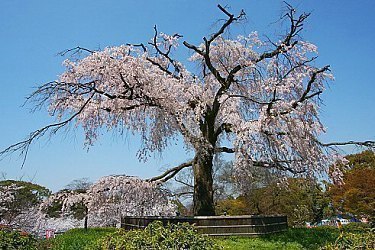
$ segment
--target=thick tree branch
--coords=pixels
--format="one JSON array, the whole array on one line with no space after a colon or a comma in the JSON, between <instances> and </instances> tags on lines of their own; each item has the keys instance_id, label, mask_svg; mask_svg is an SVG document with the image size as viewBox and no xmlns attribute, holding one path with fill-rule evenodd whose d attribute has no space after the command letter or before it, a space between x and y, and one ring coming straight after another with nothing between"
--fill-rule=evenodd
<instances>
[{"instance_id":1,"label":"thick tree branch","mask_svg":"<svg viewBox=\"0 0 375 250\"><path fill-rule=\"evenodd\" d=\"M172 178L183 169L192 166L195 160L195 159L192 160L187 162L179 165L179 166L173 168L166 171L162 174L158 176L157 176L146 180L152 182L154 181L165 182Z\"/></svg>"},{"instance_id":2,"label":"thick tree branch","mask_svg":"<svg viewBox=\"0 0 375 250\"><path fill-rule=\"evenodd\" d=\"M232 130L231 129L233 125L228 123L225 123L221 124L219 128L218 127L215 133L215 136L216 138L224 131L228 133L230 133Z\"/></svg>"},{"instance_id":3,"label":"thick tree branch","mask_svg":"<svg viewBox=\"0 0 375 250\"><path fill-rule=\"evenodd\" d=\"M313 98L313 97L322 93L322 91L320 90L313 93L309 94L312 88L313 83L316 81L318 75L324 72L329 71L329 65L327 65L313 72L308 82L305 90L302 94L300 98L292 103L291 108L290 110L287 110L279 113L279 114L283 115L291 113L293 110L294 109L296 109L300 103L302 103L307 100ZM267 110L270 115L270 107L269 105L269 110Z\"/></svg>"},{"instance_id":4,"label":"thick tree branch","mask_svg":"<svg viewBox=\"0 0 375 250\"><path fill-rule=\"evenodd\" d=\"M339 146L354 145L358 146L367 147L375 149L375 141L373 141L367 140L369 141L354 141L340 142L336 142L324 143L317 141L318 144L324 147Z\"/></svg>"},{"instance_id":5,"label":"thick tree branch","mask_svg":"<svg viewBox=\"0 0 375 250\"><path fill-rule=\"evenodd\" d=\"M297 107L298 103L300 103L316 95L317 94L321 93L321 91L319 91L315 93L312 95L307 95L310 93L312 86L312 85L316 80L318 75L326 71L329 71L329 65L322 67L314 72L313 73L307 84L307 86L304 92L300 98L299 100L292 104L292 107L295 108Z\"/></svg>"},{"instance_id":6,"label":"thick tree branch","mask_svg":"<svg viewBox=\"0 0 375 250\"><path fill-rule=\"evenodd\" d=\"M228 153L235 153L235 149L226 147L218 147L220 148L216 148L215 151L217 153L223 153L221 152Z\"/></svg>"}]
</instances>

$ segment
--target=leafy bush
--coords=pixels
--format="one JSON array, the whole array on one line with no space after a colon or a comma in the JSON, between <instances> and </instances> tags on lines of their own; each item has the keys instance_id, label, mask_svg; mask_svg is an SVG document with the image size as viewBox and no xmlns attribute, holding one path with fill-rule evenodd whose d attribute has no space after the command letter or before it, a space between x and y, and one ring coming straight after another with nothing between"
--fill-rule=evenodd
<instances>
[{"instance_id":1,"label":"leafy bush","mask_svg":"<svg viewBox=\"0 0 375 250\"><path fill-rule=\"evenodd\" d=\"M33 236L26 234L21 233L17 231L10 231L0 230L0 249L13 250L32 250L37 249L37 241Z\"/></svg>"},{"instance_id":2,"label":"leafy bush","mask_svg":"<svg viewBox=\"0 0 375 250\"><path fill-rule=\"evenodd\" d=\"M369 231L370 232L362 233L352 233L342 232L335 242L333 243L328 244L324 247L321 249L328 250L348 250L352 249L371 250L375 249L375 235L374 233Z\"/></svg>"},{"instance_id":3,"label":"leafy bush","mask_svg":"<svg viewBox=\"0 0 375 250\"><path fill-rule=\"evenodd\" d=\"M212 240L202 235L198 234L194 228L187 223L169 224L165 226L159 221L155 221L147 226L144 230L135 230L129 231L119 230L116 232L100 239L96 242L86 247L86 249L100 250L135 249L147 249L151 250L166 249L189 249L193 250L195 249L199 250L210 249L219 249L218 245Z\"/></svg>"},{"instance_id":4,"label":"leafy bush","mask_svg":"<svg viewBox=\"0 0 375 250\"><path fill-rule=\"evenodd\" d=\"M350 224L343 225L342 228L343 231L346 232L358 233L370 231L371 227L369 224L363 223L348 223Z\"/></svg>"}]
</instances>

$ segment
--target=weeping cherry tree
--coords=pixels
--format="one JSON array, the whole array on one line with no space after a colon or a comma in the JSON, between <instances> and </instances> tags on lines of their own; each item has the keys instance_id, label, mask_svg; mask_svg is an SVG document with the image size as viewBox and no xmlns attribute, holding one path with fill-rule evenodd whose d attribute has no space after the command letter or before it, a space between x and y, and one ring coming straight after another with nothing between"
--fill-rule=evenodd
<instances>
[{"instance_id":1,"label":"weeping cherry tree","mask_svg":"<svg viewBox=\"0 0 375 250\"><path fill-rule=\"evenodd\" d=\"M275 169L289 175L313 175L325 173L327 167L339 157L336 151L336 146L350 144L374 147L374 141L365 142L325 143L319 141L319 136L326 131L319 118L320 96L324 91L326 83L333 78L329 65L316 66L317 48L314 44L302 40L300 35L309 14L305 13L300 15L289 5L283 19L288 22L287 30L280 40L262 39L256 32L228 39L226 33L229 27L245 18L244 10L235 15L219 5L219 9L226 18L215 33L203 38L202 44L194 44L184 40L181 34L168 35L160 32L154 27L155 35L148 44L128 44L95 51L79 47L65 51L64 55L75 55L64 61L65 69L58 79L40 86L29 98L38 107L48 106L49 115L56 117L57 121L31 133L25 140L10 146L1 153L5 154L16 151L26 154L33 141L49 133L54 134L71 123L82 127L85 132L85 145L94 145L102 129L128 131L141 135L142 145L138 155L140 160L145 160L153 152L161 152L175 139L182 138L187 148L193 152L193 158L150 180L163 182L172 178L182 169L192 167L194 178L194 215L214 215L212 174L214 155L223 153L234 154L235 176L248 176L253 167ZM175 51L181 48L191 51L190 61L196 65L196 71L192 71L174 57ZM339 172L332 171L336 176L340 176Z\"/></svg>"}]
</instances>

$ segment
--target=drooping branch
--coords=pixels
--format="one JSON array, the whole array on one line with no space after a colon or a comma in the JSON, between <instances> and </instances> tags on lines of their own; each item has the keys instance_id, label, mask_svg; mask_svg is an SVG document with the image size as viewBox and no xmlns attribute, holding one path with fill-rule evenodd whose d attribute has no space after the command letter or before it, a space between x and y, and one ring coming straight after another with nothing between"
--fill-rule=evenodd
<instances>
[{"instance_id":1,"label":"drooping branch","mask_svg":"<svg viewBox=\"0 0 375 250\"><path fill-rule=\"evenodd\" d=\"M256 97L243 95L237 94L230 94L229 93L228 98L241 98L254 103L261 105L266 105L270 104L270 101L261 100ZM280 99L275 99L275 101L279 100Z\"/></svg>"},{"instance_id":2,"label":"drooping branch","mask_svg":"<svg viewBox=\"0 0 375 250\"><path fill-rule=\"evenodd\" d=\"M32 132L26 139L22 141L12 145L0 152L0 156L2 156L13 153L14 152L20 152L20 155L23 156L23 161L21 167L23 167L26 161L30 145L36 140L46 134L49 130L51 135L56 134L60 129L64 127L76 118L85 108L91 100L93 98L94 94L92 94L81 107L81 108L67 119L63 121L55 123L50 124L44 127Z\"/></svg>"},{"instance_id":3,"label":"drooping branch","mask_svg":"<svg viewBox=\"0 0 375 250\"><path fill-rule=\"evenodd\" d=\"M152 182L157 181L161 182L165 182L172 178L183 169L192 166L195 160L194 158L193 160L189 161L179 165L179 166L172 168L166 171L162 174L158 176L148 179L147 180L147 181Z\"/></svg>"}]
</instances>

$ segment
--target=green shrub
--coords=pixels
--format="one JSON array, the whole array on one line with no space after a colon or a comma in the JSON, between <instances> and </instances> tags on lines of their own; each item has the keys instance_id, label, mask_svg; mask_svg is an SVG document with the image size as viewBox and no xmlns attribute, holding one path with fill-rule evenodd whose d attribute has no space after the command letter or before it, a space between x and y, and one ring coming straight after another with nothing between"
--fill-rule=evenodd
<instances>
[{"instance_id":1,"label":"green shrub","mask_svg":"<svg viewBox=\"0 0 375 250\"><path fill-rule=\"evenodd\" d=\"M342 231L347 232L358 233L370 231L371 227L369 224L363 223L350 223L342 226Z\"/></svg>"},{"instance_id":2,"label":"green shrub","mask_svg":"<svg viewBox=\"0 0 375 250\"><path fill-rule=\"evenodd\" d=\"M375 235L374 233L369 231L370 232L360 233L352 233L342 232L335 242L333 243L328 244L324 247L321 249L328 250L350 250L352 249L371 250L375 249Z\"/></svg>"},{"instance_id":3,"label":"green shrub","mask_svg":"<svg viewBox=\"0 0 375 250\"><path fill-rule=\"evenodd\" d=\"M135 230L129 231L119 230L116 232L100 239L93 244L86 247L86 249L99 250L135 249L146 249L150 250L167 249L190 249L192 250L219 249L218 245L212 240L202 235L198 234L194 228L187 223L169 224L165 226L159 221L155 221L147 226L144 230Z\"/></svg>"},{"instance_id":4,"label":"green shrub","mask_svg":"<svg viewBox=\"0 0 375 250\"><path fill-rule=\"evenodd\" d=\"M32 250L37 249L37 241L33 236L29 235L23 234L17 231L6 231L0 230L0 249L13 250Z\"/></svg>"}]
</instances>

